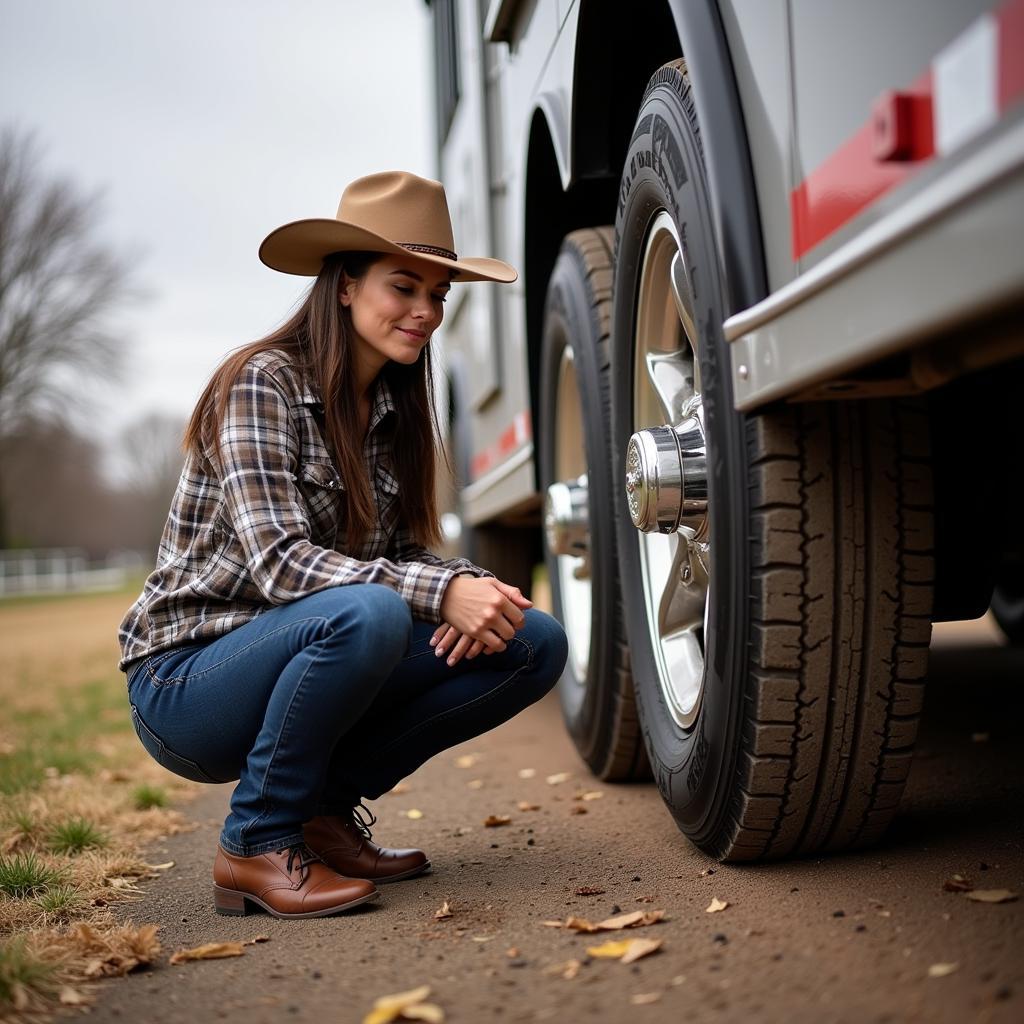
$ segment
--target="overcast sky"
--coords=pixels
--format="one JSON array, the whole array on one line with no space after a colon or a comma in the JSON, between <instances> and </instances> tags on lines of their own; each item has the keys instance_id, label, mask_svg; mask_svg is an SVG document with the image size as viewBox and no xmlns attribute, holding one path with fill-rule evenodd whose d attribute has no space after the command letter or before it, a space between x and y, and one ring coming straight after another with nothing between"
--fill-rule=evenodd
<instances>
[{"instance_id":1,"label":"overcast sky","mask_svg":"<svg viewBox=\"0 0 1024 1024\"><path fill-rule=\"evenodd\" d=\"M399 168L434 177L429 10L421 0L0 0L0 123L33 129L45 151L45 170L71 178L85 190L104 189L103 235L114 247L137 254L137 279L150 293L144 303L119 318L129 354L122 386L97 394L97 430L108 441L135 418L153 409L187 415L211 370L228 350L272 329L300 296L307 279L275 273L257 261L257 245L271 229L294 218L334 216L343 186L358 175Z\"/></svg>"}]
</instances>

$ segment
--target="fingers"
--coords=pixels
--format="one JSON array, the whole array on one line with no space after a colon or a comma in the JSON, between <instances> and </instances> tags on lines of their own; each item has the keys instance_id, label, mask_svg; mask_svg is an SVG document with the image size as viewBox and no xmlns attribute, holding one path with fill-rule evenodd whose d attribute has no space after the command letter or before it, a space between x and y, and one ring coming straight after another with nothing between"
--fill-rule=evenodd
<instances>
[{"instance_id":1,"label":"fingers","mask_svg":"<svg viewBox=\"0 0 1024 1024\"><path fill-rule=\"evenodd\" d=\"M442 623L435 632L432 637L430 643L435 649L435 656L440 657L453 646L461 635L459 631L446 623Z\"/></svg>"},{"instance_id":2,"label":"fingers","mask_svg":"<svg viewBox=\"0 0 1024 1024\"><path fill-rule=\"evenodd\" d=\"M523 595L519 588L495 579L494 584L502 593L520 609L532 608L533 604L530 600Z\"/></svg>"}]
</instances>

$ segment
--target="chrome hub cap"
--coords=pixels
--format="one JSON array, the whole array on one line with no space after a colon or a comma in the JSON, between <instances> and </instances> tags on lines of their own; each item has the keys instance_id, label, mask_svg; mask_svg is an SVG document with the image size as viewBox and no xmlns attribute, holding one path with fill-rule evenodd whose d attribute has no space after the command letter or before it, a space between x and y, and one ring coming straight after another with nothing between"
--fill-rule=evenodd
<instances>
[{"instance_id":1,"label":"chrome hub cap","mask_svg":"<svg viewBox=\"0 0 1024 1024\"><path fill-rule=\"evenodd\" d=\"M626 496L639 547L647 623L661 687L673 718L682 727L693 725L699 711L705 676L704 641L710 582L711 550L708 523L708 477L703 405L698 355L700 342L693 315L692 290L684 257L685 252L669 214L661 212L651 227L642 259L634 343L634 430L626 452Z\"/></svg>"}]
</instances>

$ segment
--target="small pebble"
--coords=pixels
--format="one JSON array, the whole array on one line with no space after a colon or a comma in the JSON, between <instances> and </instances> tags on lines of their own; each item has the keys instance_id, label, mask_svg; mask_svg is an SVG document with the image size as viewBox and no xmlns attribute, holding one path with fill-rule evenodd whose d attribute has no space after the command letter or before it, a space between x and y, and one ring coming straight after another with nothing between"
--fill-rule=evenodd
<instances>
[{"instance_id":1,"label":"small pebble","mask_svg":"<svg viewBox=\"0 0 1024 1024\"><path fill-rule=\"evenodd\" d=\"M841 918L845 917L845 911L841 910L837 910L832 913L833 918Z\"/></svg>"},{"instance_id":2,"label":"small pebble","mask_svg":"<svg viewBox=\"0 0 1024 1024\"><path fill-rule=\"evenodd\" d=\"M861 923L856 925L855 930L857 932L865 932L867 929L865 924Z\"/></svg>"},{"instance_id":3,"label":"small pebble","mask_svg":"<svg viewBox=\"0 0 1024 1024\"><path fill-rule=\"evenodd\" d=\"M728 943L727 936L723 933L716 933L712 938L713 942L720 945L724 945Z\"/></svg>"}]
</instances>

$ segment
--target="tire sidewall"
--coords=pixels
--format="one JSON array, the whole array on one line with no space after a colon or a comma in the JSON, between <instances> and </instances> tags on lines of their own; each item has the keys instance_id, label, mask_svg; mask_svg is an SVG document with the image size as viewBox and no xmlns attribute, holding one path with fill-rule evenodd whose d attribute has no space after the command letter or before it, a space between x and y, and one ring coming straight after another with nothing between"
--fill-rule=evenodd
<instances>
[{"instance_id":1,"label":"tire sidewall","mask_svg":"<svg viewBox=\"0 0 1024 1024\"><path fill-rule=\"evenodd\" d=\"M588 504L591 553L592 620L586 679L577 679L571 657L567 663L558 687L564 718L582 752L600 755L611 743L606 715L600 714L615 676L606 640L613 630L615 590L614 525L607 497L611 494L607 436L601 405L601 385L598 357L598 327L590 301L585 269L577 251L570 245L564 245L549 280L542 341L540 459L542 494L554 480L554 451L558 370L565 345L571 347L578 384L590 500ZM557 560L544 546L555 616L565 622Z\"/></svg>"},{"instance_id":2,"label":"tire sidewall","mask_svg":"<svg viewBox=\"0 0 1024 1024\"><path fill-rule=\"evenodd\" d=\"M626 444L633 431L633 341L640 268L649 228L660 211L667 210L677 227L693 287L694 316L700 336L699 357L708 457L711 552L710 594L705 642L705 677L699 713L691 728L683 729L675 723L660 685L647 622L638 538L624 501L615 503L620 576L639 716L652 769L660 791L681 829L700 845L714 845L731 797L738 753L739 719L745 687L748 590L746 459L743 417L734 411L728 351L721 326L727 314L721 270L714 236L691 95L662 79L648 90L625 161L616 222L615 302L611 344L611 388L613 481L625 481Z\"/></svg>"}]
</instances>

